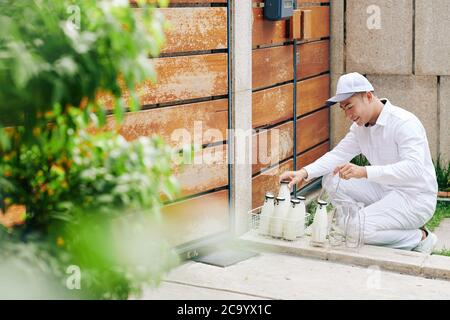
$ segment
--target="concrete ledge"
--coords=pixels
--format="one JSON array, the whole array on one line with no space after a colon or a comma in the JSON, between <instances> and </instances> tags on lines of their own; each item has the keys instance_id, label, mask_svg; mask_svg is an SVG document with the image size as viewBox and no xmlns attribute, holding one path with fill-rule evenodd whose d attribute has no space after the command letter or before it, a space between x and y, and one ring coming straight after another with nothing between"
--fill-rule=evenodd
<instances>
[{"instance_id":1,"label":"concrete ledge","mask_svg":"<svg viewBox=\"0 0 450 320\"><path fill-rule=\"evenodd\" d=\"M445 256L433 255L427 258L423 266L422 271L422 275L425 277L436 278L450 280L450 257Z\"/></svg>"},{"instance_id":2,"label":"concrete ledge","mask_svg":"<svg viewBox=\"0 0 450 320\"><path fill-rule=\"evenodd\" d=\"M417 276L441 279L450 280L450 257L440 256L431 256L416 252L367 245L358 249L352 249L344 247L336 249L328 246L323 248L317 247L312 247L309 243L310 238L307 236L292 242L259 236L255 231L251 231L239 238L242 244L257 250L289 254L304 257L331 261L346 264L350 264L364 267L377 266L382 269L389 271Z\"/></svg>"}]
</instances>

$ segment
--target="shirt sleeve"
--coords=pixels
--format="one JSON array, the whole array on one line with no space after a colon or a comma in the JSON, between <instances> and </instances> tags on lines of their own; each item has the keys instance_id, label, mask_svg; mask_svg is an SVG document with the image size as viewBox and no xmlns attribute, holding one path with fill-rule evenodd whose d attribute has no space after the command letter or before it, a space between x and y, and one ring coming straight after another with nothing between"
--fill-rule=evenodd
<instances>
[{"instance_id":1,"label":"shirt sleeve","mask_svg":"<svg viewBox=\"0 0 450 320\"><path fill-rule=\"evenodd\" d=\"M410 119L399 127L395 135L399 154L400 161L393 164L378 166L366 166L367 172L368 180L382 184L397 185L402 185L408 181L415 180L422 175L424 166L426 138L426 134L422 125L416 120Z\"/></svg>"},{"instance_id":2,"label":"shirt sleeve","mask_svg":"<svg viewBox=\"0 0 450 320\"><path fill-rule=\"evenodd\" d=\"M353 124L346 136L339 143L335 148L321 157L311 164L304 167L308 174L308 181L314 178L322 176L331 172L338 166L348 162L361 152L357 138L356 140L355 128Z\"/></svg>"}]
</instances>

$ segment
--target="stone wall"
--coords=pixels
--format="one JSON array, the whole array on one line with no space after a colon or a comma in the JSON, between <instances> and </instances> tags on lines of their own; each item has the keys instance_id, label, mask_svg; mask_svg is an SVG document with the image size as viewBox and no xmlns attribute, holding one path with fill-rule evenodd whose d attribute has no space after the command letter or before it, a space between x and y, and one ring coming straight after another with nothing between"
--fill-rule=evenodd
<instances>
[{"instance_id":1,"label":"stone wall","mask_svg":"<svg viewBox=\"0 0 450 320\"><path fill-rule=\"evenodd\" d=\"M435 160L439 153L446 162L450 160L450 38L448 34L450 30L450 0L331 0L331 93L334 94L339 76L346 73L356 71L366 76L374 86L377 96L387 98L394 104L409 110L418 116L426 128L432 156ZM334 108L331 114L331 140L333 147L344 137L350 125L338 108Z\"/></svg>"}]
</instances>

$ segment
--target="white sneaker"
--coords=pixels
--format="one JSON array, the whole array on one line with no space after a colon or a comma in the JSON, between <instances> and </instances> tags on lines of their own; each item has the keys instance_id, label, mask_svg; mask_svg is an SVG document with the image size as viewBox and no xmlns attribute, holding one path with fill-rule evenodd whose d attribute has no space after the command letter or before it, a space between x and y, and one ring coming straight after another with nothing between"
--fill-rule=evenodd
<instances>
[{"instance_id":1,"label":"white sneaker","mask_svg":"<svg viewBox=\"0 0 450 320\"><path fill-rule=\"evenodd\" d=\"M432 254L433 250L436 245L438 240L437 236L433 233L427 230L428 235L427 236L424 240L420 241L420 243L412 250L415 251L422 252L428 254Z\"/></svg>"}]
</instances>

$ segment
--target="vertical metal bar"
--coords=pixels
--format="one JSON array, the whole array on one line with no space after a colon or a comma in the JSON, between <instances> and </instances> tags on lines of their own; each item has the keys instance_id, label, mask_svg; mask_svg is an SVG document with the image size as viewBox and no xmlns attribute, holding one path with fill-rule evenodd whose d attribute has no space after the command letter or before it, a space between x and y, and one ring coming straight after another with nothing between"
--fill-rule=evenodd
<instances>
[{"instance_id":1,"label":"vertical metal bar","mask_svg":"<svg viewBox=\"0 0 450 320\"><path fill-rule=\"evenodd\" d=\"M294 38L293 45L293 55L294 53L293 62L294 75L293 84L293 114L294 118L293 127L293 170L296 171L297 169L297 159L296 161L297 155L297 39ZM295 198L297 194L297 186L294 185L293 193ZM294 10L298 9L297 8L297 2L298 1L294 0Z\"/></svg>"},{"instance_id":2,"label":"vertical metal bar","mask_svg":"<svg viewBox=\"0 0 450 320\"><path fill-rule=\"evenodd\" d=\"M235 0L228 0L227 3L227 58L228 96L228 139L227 143L228 147L227 151L228 155L228 195L229 217L231 230L234 234L235 222L235 214L233 206L233 185L232 181L233 173L233 168L232 164L234 160L234 154L233 150L234 146L234 135L230 133L232 133L233 120L232 99L232 78L231 71L232 73L231 60L231 45L232 47L231 38L231 2Z\"/></svg>"},{"instance_id":3,"label":"vertical metal bar","mask_svg":"<svg viewBox=\"0 0 450 320\"><path fill-rule=\"evenodd\" d=\"M328 151L330 151L332 150L331 137L331 107L333 106L328 106L328 135L329 147ZM329 76L330 81L329 85L331 96L333 96L334 88L331 88L331 70L329 70L330 78ZM329 19L329 26L333 25L332 24L332 16L330 13ZM331 55L331 45L329 46L328 59L330 59ZM333 4L334 3L330 2L330 11L331 13L331 7ZM330 33L330 44L331 42L331 31ZM344 2L344 7L345 5L345 0ZM344 42L345 44L345 39Z\"/></svg>"}]
</instances>

